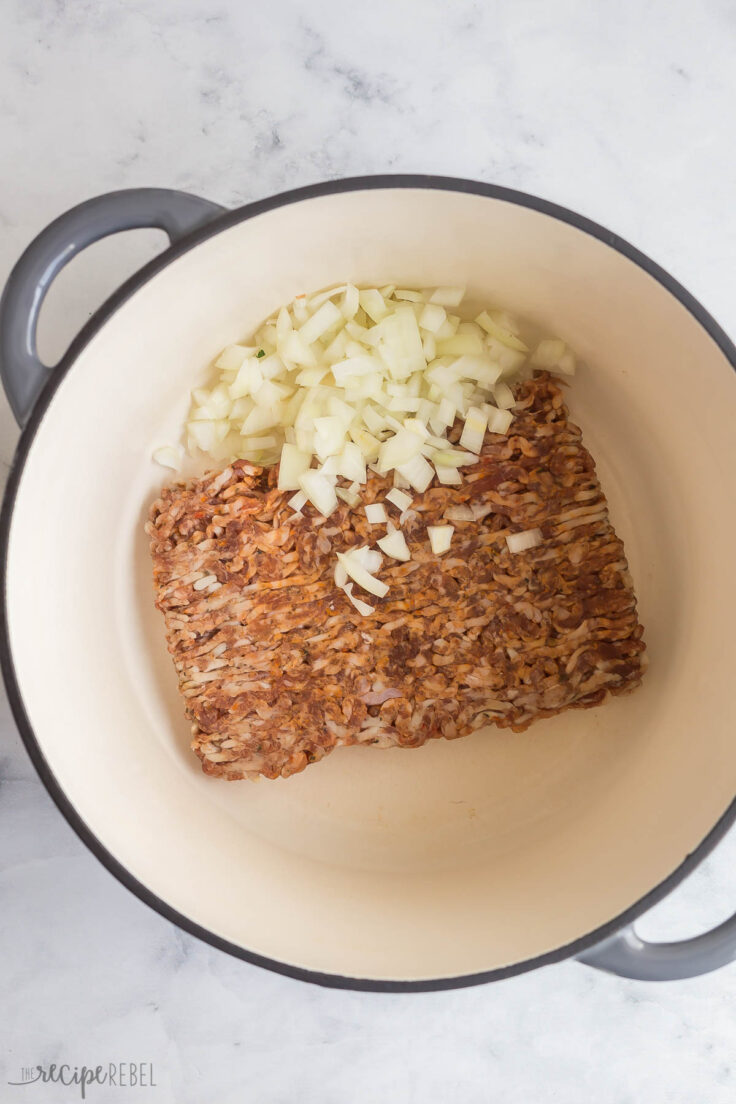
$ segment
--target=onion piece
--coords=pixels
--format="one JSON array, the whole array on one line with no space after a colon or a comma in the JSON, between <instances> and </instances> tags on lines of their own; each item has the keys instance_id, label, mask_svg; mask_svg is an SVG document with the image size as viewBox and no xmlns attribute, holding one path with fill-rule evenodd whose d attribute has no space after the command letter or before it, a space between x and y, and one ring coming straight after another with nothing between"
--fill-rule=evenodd
<instances>
[{"instance_id":1,"label":"onion piece","mask_svg":"<svg viewBox=\"0 0 736 1104\"><path fill-rule=\"evenodd\" d=\"M229 386L229 394L231 399L235 399L258 390L265 381L257 359L253 357L244 360L241 365L235 378Z\"/></svg>"},{"instance_id":2,"label":"onion piece","mask_svg":"<svg viewBox=\"0 0 736 1104\"><path fill-rule=\"evenodd\" d=\"M307 500L307 496L300 490L290 498L287 503L295 512L300 513Z\"/></svg>"},{"instance_id":3,"label":"onion piece","mask_svg":"<svg viewBox=\"0 0 736 1104\"><path fill-rule=\"evenodd\" d=\"M513 416L510 410L500 410L492 406L488 406L484 408L488 418L488 428L490 432L500 434L506 434L513 420Z\"/></svg>"},{"instance_id":4,"label":"onion piece","mask_svg":"<svg viewBox=\"0 0 736 1104\"><path fill-rule=\"evenodd\" d=\"M487 417L483 410L473 406L467 412L463 429L460 439L460 446L477 455L481 452L487 426Z\"/></svg>"},{"instance_id":5,"label":"onion piece","mask_svg":"<svg viewBox=\"0 0 736 1104\"><path fill-rule=\"evenodd\" d=\"M346 284L345 291L343 299L340 305L340 309L343 316L347 321L351 320L357 312L359 307L359 292L357 287L351 284Z\"/></svg>"},{"instance_id":6,"label":"onion piece","mask_svg":"<svg viewBox=\"0 0 736 1104\"><path fill-rule=\"evenodd\" d=\"M357 507L361 501L361 497L359 493L352 491L348 488L336 487L336 493L338 497L348 505L351 509Z\"/></svg>"},{"instance_id":7,"label":"onion piece","mask_svg":"<svg viewBox=\"0 0 736 1104\"><path fill-rule=\"evenodd\" d=\"M310 345L318 339L326 332L338 324L344 324L344 319L342 313L335 304L327 300L304 322L299 331L299 335L305 344Z\"/></svg>"},{"instance_id":8,"label":"onion piece","mask_svg":"<svg viewBox=\"0 0 736 1104\"><path fill-rule=\"evenodd\" d=\"M349 600L362 616L369 616L375 612L375 607L354 596L353 593L353 583L350 582L341 587Z\"/></svg>"},{"instance_id":9,"label":"onion piece","mask_svg":"<svg viewBox=\"0 0 736 1104\"><path fill-rule=\"evenodd\" d=\"M359 484L365 484L367 476L365 456L355 442L347 441L337 459L337 473L343 477Z\"/></svg>"},{"instance_id":10,"label":"onion piece","mask_svg":"<svg viewBox=\"0 0 736 1104\"><path fill-rule=\"evenodd\" d=\"M402 512L406 511L413 504L413 498L409 495L397 488L392 488L386 495L386 501L390 502Z\"/></svg>"},{"instance_id":11,"label":"onion piece","mask_svg":"<svg viewBox=\"0 0 736 1104\"><path fill-rule=\"evenodd\" d=\"M366 505L364 508L367 520L371 524L378 524L387 522L387 516L385 508L382 503L372 503Z\"/></svg>"},{"instance_id":12,"label":"onion piece","mask_svg":"<svg viewBox=\"0 0 736 1104\"><path fill-rule=\"evenodd\" d=\"M339 588L344 588L347 583L348 577L347 572L343 564L338 561L335 566L334 573L334 581Z\"/></svg>"},{"instance_id":13,"label":"onion piece","mask_svg":"<svg viewBox=\"0 0 736 1104\"><path fill-rule=\"evenodd\" d=\"M568 348L556 363L551 370L556 373L571 376L575 374L576 368L576 364L574 356Z\"/></svg>"},{"instance_id":14,"label":"onion piece","mask_svg":"<svg viewBox=\"0 0 736 1104\"><path fill-rule=\"evenodd\" d=\"M483 343L480 336L475 334L464 333L445 339L440 340L437 334L436 348L438 355L481 355L483 351Z\"/></svg>"},{"instance_id":15,"label":"onion piece","mask_svg":"<svg viewBox=\"0 0 736 1104\"><path fill-rule=\"evenodd\" d=\"M455 307L459 306L463 299L465 294L465 288L455 287L437 287L429 297L429 303L438 304L445 307Z\"/></svg>"},{"instance_id":16,"label":"onion piece","mask_svg":"<svg viewBox=\"0 0 736 1104\"><path fill-rule=\"evenodd\" d=\"M536 528L534 529L506 535L506 542L510 553L519 553L534 548L541 544L543 539L540 529Z\"/></svg>"},{"instance_id":17,"label":"onion piece","mask_svg":"<svg viewBox=\"0 0 736 1104\"><path fill-rule=\"evenodd\" d=\"M182 458L182 450L180 446L162 446L153 451L152 459L161 466L170 468L174 470L179 470Z\"/></svg>"},{"instance_id":18,"label":"onion piece","mask_svg":"<svg viewBox=\"0 0 736 1104\"><path fill-rule=\"evenodd\" d=\"M509 386L501 381L495 384L493 391L495 404L500 410L509 410L513 408L515 404L515 398L513 392Z\"/></svg>"},{"instance_id":19,"label":"onion piece","mask_svg":"<svg viewBox=\"0 0 736 1104\"><path fill-rule=\"evenodd\" d=\"M435 471L423 455L415 455L410 461L397 466L399 472L417 492L422 493L428 488L434 477ZM440 453L437 455L445 455Z\"/></svg>"},{"instance_id":20,"label":"onion piece","mask_svg":"<svg viewBox=\"0 0 736 1104\"><path fill-rule=\"evenodd\" d=\"M433 459L435 465L450 467L461 467L478 463L478 456L470 452L453 449L446 450L437 450Z\"/></svg>"},{"instance_id":21,"label":"onion piece","mask_svg":"<svg viewBox=\"0 0 736 1104\"><path fill-rule=\"evenodd\" d=\"M539 368L552 369L556 366L566 350L566 345L561 339L553 338L541 340L531 357L531 364Z\"/></svg>"},{"instance_id":22,"label":"onion piece","mask_svg":"<svg viewBox=\"0 0 736 1104\"><path fill-rule=\"evenodd\" d=\"M418 318L418 323L420 328L434 335L436 334L446 320L447 314L443 306L436 303L430 302L425 305Z\"/></svg>"},{"instance_id":23,"label":"onion piece","mask_svg":"<svg viewBox=\"0 0 736 1104\"><path fill-rule=\"evenodd\" d=\"M395 559L402 561L407 561L411 558L411 554L402 531L397 529L382 538L378 539L377 543L379 548L387 555Z\"/></svg>"},{"instance_id":24,"label":"onion piece","mask_svg":"<svg viewBox=\"0 0 736 1104\"><path fill-rule=\"evenodd\" d=\"M359 300L360 306L371 319L378 324L387 314L389 309L384 298L377 289L368 289L359 291Z\"/></svg>"},{"instance_id":25,"label":"onion piece","mask_svg":"<svg viewBox=\"0 0 736 1104\"><path fill-rule=\"evenodd\" d=\"M528 352L528 347L520 339L493 320L487 311L483 311L477 316L476 321L486 332L509 348L523 352Z\"/></svg>"},{"instance_id":26,"label":"onion piece","mask_svg":"<svg viewBox=\"0 0 736 1104\"><path fill-rule=\"evenodd\" d=\"M462 485L462 477L458 469L454 468L439 466L435 465L437 476L440 483L446 485Z\"/></svg>"},{"instance_id":27,"label":"onion piece","mask_svg":"<svg viewBox=\"0 0 736 1104\"><path fill-rule=\"evenodd\" d=\"M299 477L299 484L301 489L320 514L327 517L337 508L338 502L334 486L326 476L315 470L310 470L305 472Z\"/></svg>"},{"instance_id":28,"label":"onion piece","mask_svg":"<svg viewBox=\"0 0 736 1104\"><path fill-rule=\"evenodd\" d=\"M356 584L368 592L383 598L388 592L389 588L387 584L377 579L361 565L355 554L357 550L353 550L349 553L337 553L338 560L344 567L349 577L353 579Z\"/></svg>"},{"instance_id":29,"label":"onion piece","mask_svg":"<svg viewBox=\"0 0 736 1104\"><path fill-rule=\"evenodd\" d=\"M447 525L442 526L428 526L427 531L432 551L435 555L439 555L443 554L449 550L455 526Z\"/></svg>"},{"instance_id":30,"label":"onion piece","mask_svg":"<svg viewBox=\"0 0 736 1104\"><path fill-rule=\"evenodd\" d=\"M378 468L381 473L386 473L393 469L400 469L405 464L419 455L421 451L422 439L416 434L401 427L397 433L381 445L378 460Z\"/></svg>"},{"instance_id":31,"label":"onion piece","mask_svg":"<svg viewBox=\"0 0 736 1104\"><path fill-rule=\"evenodd\" d=\"M339 454L345 445L346 429L340 418L332 416L314 418L314 448L319 459L323 460L331 456Z\"/></svg>"},{"instance_id":32,"label":"onion piece","mask_svg":"<svg viewBox=\"0 0 736 1104\"><path fill-rule=\"evenodd\" d=\"M254 356L258 350L254 347L243 346L238 344L226 346L215 361L215 367L223 371L237 371L240 367L246 358Z\"/></svg>"}]
</instances>

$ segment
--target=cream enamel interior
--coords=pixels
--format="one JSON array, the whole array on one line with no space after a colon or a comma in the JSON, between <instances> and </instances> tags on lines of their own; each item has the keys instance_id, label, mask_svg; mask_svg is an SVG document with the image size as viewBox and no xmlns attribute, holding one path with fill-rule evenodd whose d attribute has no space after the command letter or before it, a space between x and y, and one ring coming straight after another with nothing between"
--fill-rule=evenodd
<instances>
[{"instance_id":1,"label":"cream enamel interior","mask_svg":"<svg viewBox=\"0 0 736 1104\"><path fill-rule=\"evenodd\" d=\"M63 380L30 448L13 516L8 555L8 620L18 682L38 744L64 792L105 848L152 892L199 925L243 948L294 966L356 978L423 980L487 971L534 957L571 942L611 919L672 873L714 825L736 794L732 677L726 642L732 637L734 518L724 508L733 478L734 373L721 351L685 308L639 267L600 241L550 216L500 200L454 192L384 188L299 200L226 229L169 264L122 305L91 340ZM192 386L224 343L245 337L262 319L297 292L343 283L467 284L472 299L509 308L569 342L587 364L570 390L570 406L594 455L634 576L651 662L643 687L632 696L538 723L521 736L490 731L412 751L344 749L292 780L254 784L206 780L191 753L160 617L154 609L143 517L163 474L149 459L153 447L173 440Z\"/></svg>"}]
</instances>

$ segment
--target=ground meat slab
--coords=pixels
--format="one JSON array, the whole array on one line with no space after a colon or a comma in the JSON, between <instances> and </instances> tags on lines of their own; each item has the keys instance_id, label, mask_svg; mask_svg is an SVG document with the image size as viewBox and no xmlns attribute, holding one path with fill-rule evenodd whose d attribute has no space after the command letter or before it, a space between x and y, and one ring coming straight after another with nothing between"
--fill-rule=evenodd
<instances>
[{"instance_id":1,"label":"ground meat slab","mask_svg":"<svg viewBox=\"0 0 736 1104\"><path fill-rule=\"evenodd\" d=\"M416 747L435 737L458 738L490 723L519 732L536 719L573 707L588 707L639 685L645 664L642 632L624 550L611 525L593 461L568 415L560 386L545 373L518 386L516 415L509 436L488 434L478 465L464 469L462 486L434 486L415 499L402 527L413 557L405 564L385 558L379 575L391 588L383 600L354 590L377 607L373 615L363 618L334 583L335 552L375 542L386 527L368 524L362 508L341 507L326 520L307 505L303 518L295 515L276 486L276 471L241 461L198 480L166 486L151 508L149 524L157 606L165 616L167 638L193 734L192 745L206 773L229 779L289 776L343 744ZM476 519L456 522L451 550L439 558L431 552L426 527L442 523L448 506L471 505ZM507 551L506 534L539 527L542 545L517 555ZM392 480L372 475L362 502L384 501ZM398 523L398 510L386 503L389 515Z\"/></svg>"}]
</instances>

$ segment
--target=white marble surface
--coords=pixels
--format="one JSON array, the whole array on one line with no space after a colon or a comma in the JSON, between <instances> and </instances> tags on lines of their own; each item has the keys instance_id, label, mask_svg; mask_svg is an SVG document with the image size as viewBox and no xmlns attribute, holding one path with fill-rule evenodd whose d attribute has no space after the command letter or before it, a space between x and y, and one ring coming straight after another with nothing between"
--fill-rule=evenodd
<instances>
[{"instance_id":1,"label":"white marble surface","mask_svg":"<svg viewBox=\"0 0 736 1104\"><path fill-rule=\"evenodd\" d=\"M67 206L105 189L156 184L189 189L231 205L327 177L385 171L429 171L474 177L540 193L604 222L666 265L736 334L736 153L732 123L736 92L736 9L730 0L621 0L616 4L556 0L338 3L235 0L4 0L0 7L0 281L29 239ZM164 1102L371 1104L375 1101L603 1104L727 1104L736 1099L736 967L705 978L658 987L620 981L569 963L489 987L419 997L329 992L287 980L234 961L179 932L122 889L79 843L37 781L3 704L0 726L0 1100L78 1100L75 1090L6 1087L23 1064L143 1060L155 1063L156 1090L89 1090L89 1100L149 1099ZM144 233L102 243L70 267L52 293L43 324L43 349L53 360L99 299L160 246L157 235ZM673 936L701 931L736 908L736 838L733 834L694 877L640 926L644 934ZM0 460L9 461L17 436L4 400L0 400Z\"/></svg>"}]
</instances>

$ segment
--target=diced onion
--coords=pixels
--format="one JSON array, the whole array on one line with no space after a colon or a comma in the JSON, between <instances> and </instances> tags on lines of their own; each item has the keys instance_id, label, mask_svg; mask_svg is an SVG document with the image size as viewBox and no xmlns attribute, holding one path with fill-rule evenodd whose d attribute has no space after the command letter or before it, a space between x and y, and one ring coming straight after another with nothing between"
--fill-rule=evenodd
<instances>
[{"instance_id":1,"label":"diced onion","mask_svg":"<svg viewBox=\"0 0 736 1104\"><path fill-rule=\"evenodd\" d=\"M434 470L425 457L421 455L416 455L409 461L404 464L398 466L398 471L418 493L422 493L428 488L434 477Z\"/></svg>"},{"instance_id":2,"label":"diced onion","mask_svg":"<svg viewBox=\"0 0 736 1104\"><path fill-rule=\"evenodd\" d=\"M457 307L461 303L465 293L465 289L458 287L437 287L429 297L429 303L438 304L444 307Z\"/></svg>"},{"instance_id":3,"label":"diced onion","mask_svg":"<svg viewBox=\"0 0 736 1104\"><path fill-rule=\"evenodd\" d=\"M459 485L463 482L461 474L457 468L444 467L435 465L438 480L441 484L450 485Z\"/></svg>"},{"instance_id":4,"label":"diced onion","mask_svg":"<svg viewBox=\"0 0 736 1104\"><path fill-rule=\"evenodd\" d=\"M244 458L264 466L279 462L278 489L295 493L288 501L298 516L307 501L323 516L329 516L341 500L351 509L358 508L369 469L394 481L386 499L399 509L402 522L414 517L408 488L422 495L436 477L441 484L454 487L464 482L459 468L477 464L487 431L506 435L512 425L516 383L531 378L536 368L572 376L576 358L560 338L540 340L530 357L516 323L504 310L484 310L471 322L454 313L464 299L463 287L407 289L388 283L362 290L349 283L309 295L301 294L266 321L247 344L228 344L214 362L215 377L209 386L194 388L186 426L186 447L220 462ZM380 552L366 548L350 551L354 568L371 578L380 567ZM153 458L175 470L180 467L181 453L170 445L157 449ZM370 503L365 513L370 524L386 523L386 508L380 503ZM458 447L447 439L458 420L462 428ZM397 550L403 538L389 532L383 540Z\"/></svg>"},{"instance_id":5,"label":"diced onion","mask_svg":"<svg viewBox=\"0 0 736 1104\"><path fill-rule=\"evenodd\" d=\"M387 516L385 508L382 503L372 503L365 506L365 512L367 520L371 524L378 524L387 522Z\"/></svg>"},{"instance_id":6,"label":"diced onion","mask_svg":"<svg viewBox=\"0 0 736 1104\"><path fill-rule=\"evenodd\" d=\"M182 458L182 451L180 446L163 446L158 448L153 452L152 457L155 462L162 466L170 468L175 470L179 470Z\"/></svg>"},{"instance_id":7,"label":"diced onion","mask_svg":"<svg viewBox=\"0 0 736 1104\"><path fill-rule=\"evenodd\" d=\"M310 470L303 473L299 478L299 484L301 489L320 514L327 517L336 509L338 503L335 489L328 477L315 470Z\"/></svg>"},{"instance_id":8,"label":"diced onion","mask_svg":"<svg viewBox=\"0 0 736 1104\"><path fill-rule=\"evenodd\" d=\"M361 565L353 550L349 553L337 553L338 560L344 567L349 577L363 589L379 597L383 597L387 594L389 589L388 585L377 579Z\"/></svg>"},{"instance_id":9,"label":"diced onion","mask_svg":"<svg viewBox=\"0 0 736 1104\"><path fill-rule=\"evenodd\" d=\"M460 439L460 446L475 454L480 454L487 426L487 419L485 414L479 407L470 407L466 415L464 426Z\"/></svg>"},{"instance_id":10,"label":"diced onion","mask_svg":"<svg viewBox=\"0 0 736 1104\"><path fill-rule=\"evenodd\" d=\"M347 583L348 577L347 572L343 564L338 560L335 566L334 575L334 580L337 586L343 589Z\"/></svg>"},{"instance_id":11,"label":"diced onion","mask_svg":"<svg viewBox=\"0 0 736 1104\"><path fill-rule=\"evenodd\" d=\"M500 434L506 434L513 420L513 416L510 410L500 410L494 407L486 408L486 412L488 416L488 428L490 432Z\"/></svg>"},{"instance_id":12,"label":"diced onion","mask_svg":"<svg viewBox=\"0 0 736 1104\"><path fill-rule=\"evenodd\" d=\"M350 582L341 587L349 600L362 616L369 616L375 612L375 607L354 596L353 593L353 583Z\"/></svg>"},{"instance_id":13,"label":"diced onion","mask_svg":"<svg viewBox=\"0 0 736 1104\"><path fill-rule=\"evenodd\" d=\"M412 557L402 530L396 529L377 541L378 547L387 555L395 559L402 561L407 561Z\"/></svg>"},{"instance_id":14,"label":"diced onion","mask_svg":"<svg viewBox=\"0 0 736 1104\"><path fill-rule=\"evenodd\" d=\"M290 498L287 503L295 512L300 512L307 501L307 495L301 490L300 490Z\"/></svg>"},{"instance_id":15,"label":"diced onion","mask_svg":"<svg viewBox=\"0 0 736 1104\"><path fill-rule=\"evenodd\" d=\"M304 342L309 345L318 339L327 331L339 323L343 325L344 321L341 311L329 300L321 305L307 320L300 328L299 335Z\"/></svg>"},{"instance_id":16,"label":"diced onion","mask_svg":"<svg viewBox=\"0 0 736 1104\"><path fill-rule=\"evenodd\" d=\"M537 528L534 529L506 535L506 542L510 553L519 553L536 547L542 543L542 532Z\"/></svg>"},{"instance_id":17,"label":"diced onion","mask_svg":"<svg viewBox=\"0 0 736 1104\"><path fill-rule=\"evenodd\" d=\"M502 410L509 410L513 408L515 401L513 392L509 386L502 382L498 382L493 389L495 403L498 408Z\"/></svg>"},{"instance_id":18,"label":"diced onion","mask_svg":"<svg viewBox=\"0 0 736 1104\"><path fill-rule=\"evenodd\" d=\"M338 497L347 504L350 508L354 508L359 505L361 498L360 494L345 488L340 487L336 487L336 493Z\"/></svg>"},{"instance_id":19,"label":"diced onion","mask_svg":"<svg viewBox=\"0 0 736 1104\"><path fill-rule=\"evenodd\" d=\"M553 338L541 340L531 357L531 363L538 368L551 369L555 367L563 356L566 350L566 345L561 339Z\"/></svg>"},{"instance_id":20,"label":"diced onion","mask_svg":"<svg viewBox=\"0 0 736 1104\"><path fill-rule=\"evenodd\" d=\"M386 495L386 500L390 502L402 512L406 511L412 504L413 498L401 490L393 487Z\"/></svg>"},{"instance_id":21,"label":"diced onion","mask_svg":"<svg viewBox=\"0 0 736 1104\"><path fill-rule=\"evenodd\" d=\"M418 321L420 328L434 335L436 334L446 320L447 316L444 307L436 303L430 302L425 305L419 316Z\"/></svg>"},{"instance_id":22,"label":"diced onion","mask_svg":"<svg viewBox=\"0 0 736 1104\"><path fill-rule=\"evenodd\" d=\"M437 465L449 467L461 467L478 463L478 455L464 451L452 449L447 450L438 450L433 457L433 462Z\"/></svg>"},{"instance_id":23,"label":"diced onion","mask_svg":"<svg viewBox=\"0 0 736 1104\"><path fill-rule=\"evenodd\" d=\"M362 484L366 482L366 464L365 457L356 443L349 441L344 444L342 452L337 458L337 473L347 479Z\"/></svg>"},{"instance_id":24,"label":"diced onion","mask_svg":"<svg viewBox=\"0 0 736 1104\"><path fill-rule=\"evenodd\" d=\"M499 324L491 317L487 311L484 311L477 317L476 322L493 337L509 348L523 352L527 352L528 348L521 340L508 330Z\"/></svg>"},{"instance_id":25,"label":"diced onion","mask_svg":"<svg viewBox=\"0 0 736 1104\"><path fill-rule=\"evenodd\" d=\"M429 538L432 551L435 555L439 555L443 554L449 550L454 530L454 526L448 525L442 526L428 526L427 531Z\"/></svg>"},{"instance_id":26,"label":"diced onion","mask_svg":"<svg viewBox=\"0 0 736 1104\"><path fill-rule=\"evenodd\" d=\"M228 346L224 349L215 362L215 367L223 371L237 371L247 357L256 355L257 349L254 347L246 347L238 344Z\"/></svg>"}]
</instances>

